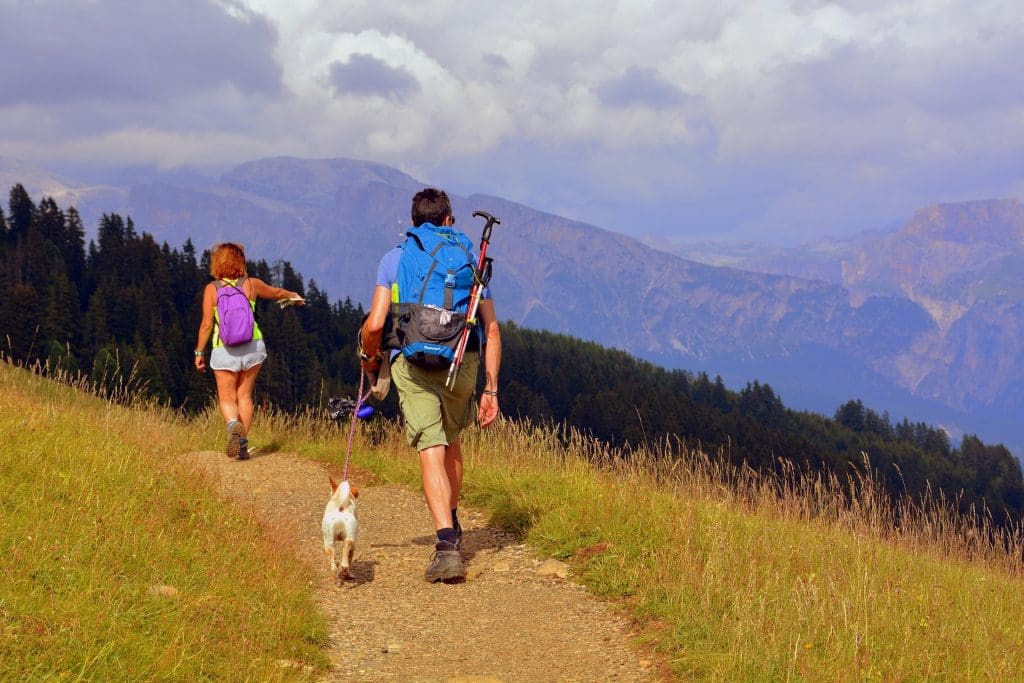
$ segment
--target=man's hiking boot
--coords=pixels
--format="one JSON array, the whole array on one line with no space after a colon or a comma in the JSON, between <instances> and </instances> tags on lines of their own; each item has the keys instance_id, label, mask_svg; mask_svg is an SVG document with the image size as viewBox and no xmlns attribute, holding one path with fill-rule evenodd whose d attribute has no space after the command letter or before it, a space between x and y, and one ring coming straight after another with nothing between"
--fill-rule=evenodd
<instances>
[{"instance_id":1,"label":"man's hiking boot","mask_svg":"<svg viewBox=\"0 0 1024 683\"><path fill-rule=\"evenodd\" d=\"M239 450L237 458L239 460L248 460L250 456L248 450L247 444L240 444Z\"/></svg>"},{"instance_id":2,"label":"man's hiking boot","mask_svg":"<svg viewBox=\"0 0 1024 683\"><path fill-rule=\"evenodd\" d=\"M428 582L451 581L464 578L465 572L461 555L456 545L445 541L438 541L436 545L432 560L425 573L425 577Z\"/></svg>"},{"instance_id":3,"label":"man's hiking boot","mask_svg":"<svg viewBox=\"0 0 1024 683\"><path fill-rule=\"evenodd\" d=\"M241 450L241 440L243 429L241 422L237 420L231 420L228 425L228 439L226 447L226 455L230 458L234 459L239 457Z\"/></svg>"},{"instance_id":4,"label":"man's hiking boot","mask_svg":"<svg viewBox=\"0 0 1024 683\"><path fill-rule=\"evenodd\" d=\"M461 544L463 533L463 531L460 524L456 524L455 529L456 537L455 546L456 550L461 551Z\"/></svg>"}]
</instances>

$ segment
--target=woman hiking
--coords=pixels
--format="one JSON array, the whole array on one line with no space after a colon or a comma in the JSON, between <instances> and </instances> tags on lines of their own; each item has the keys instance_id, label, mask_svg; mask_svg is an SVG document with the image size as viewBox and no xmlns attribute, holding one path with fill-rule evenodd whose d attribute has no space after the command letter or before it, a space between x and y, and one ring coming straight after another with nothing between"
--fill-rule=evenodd
<instances>
[{"instance_id":1,"label":"woman hiking","mask_svg":"<svg viewBox=\"0 0 1024 683\"><path fill-rule=\"evenodd\" d=\"M241 245L227 242L216 245L211 253L210 272L215 281L208 283L203 291L202 316L194 355L195 368L205 373L206 365L204 351L212 331L213 340L209 365L213 369L217 388L219 408L226 422L227 434L226 455L241 460L248 460L248 435L253 415L253 390L257 376L267 355L261 331L254 317L256 299L290 300L299 305L305 302L298 293L269 285L259 279L247 277L245 255Z\"/></svg>"}]
</instances>

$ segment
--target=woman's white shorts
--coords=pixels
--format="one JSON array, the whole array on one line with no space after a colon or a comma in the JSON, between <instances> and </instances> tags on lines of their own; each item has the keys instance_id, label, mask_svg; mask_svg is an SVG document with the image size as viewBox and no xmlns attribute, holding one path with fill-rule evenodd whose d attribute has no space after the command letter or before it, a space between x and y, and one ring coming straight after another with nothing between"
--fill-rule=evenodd
<instances>
[{"instance_id":1,"label":"woman's white shorts","mask_svg":"<svg viewBox=\"0 0 1024 683\"><path fill-rule=\"evenodd\" d=\"M210 367L214 370L225 370L233 372L239 372L248 370L264 362L267 357L265 342L261 339L251 341L244 344L233 346L220 346L212 349L210 359Z\"/></svg>"}]
</instances>

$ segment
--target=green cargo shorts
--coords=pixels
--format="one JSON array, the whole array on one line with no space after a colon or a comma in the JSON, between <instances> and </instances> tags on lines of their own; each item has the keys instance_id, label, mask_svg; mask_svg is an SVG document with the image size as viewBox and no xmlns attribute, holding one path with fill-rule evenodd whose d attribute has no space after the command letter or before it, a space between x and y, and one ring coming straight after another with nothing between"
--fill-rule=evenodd
<instances>
[{"instance_id":1,"label":"green cargo shorts","mask_svg":"<svg viewBox=\"0 0 1024 683\"><path fill-rule=\"evenodd\" d=\"M428 370L408 363L400 354L391 365L391 378L398 392L399 401L406 425L406 436L408 443L418 451L438 445L449 445L457 439L462 430L473 421L473 399L479 364L479 353L466 352L453 391L445 387L448 369Z\"/></svg>"}]
</instances>

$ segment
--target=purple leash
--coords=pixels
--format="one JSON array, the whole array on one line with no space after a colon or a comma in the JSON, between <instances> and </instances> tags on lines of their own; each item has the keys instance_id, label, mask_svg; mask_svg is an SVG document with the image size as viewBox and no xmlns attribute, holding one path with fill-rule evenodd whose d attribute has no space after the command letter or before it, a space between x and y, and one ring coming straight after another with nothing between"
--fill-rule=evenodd
<instances>
[{"instance_id":1,"label":"purple leash","mask_svg":"<svg viewBox=\"0 0 1024 683\"><path fill-rule=\"evenodd\" d=\"M365 371L361 369L360 378L360 382L356 404L352 412L345 463L342 481L346 481L348 477L348 472L352 449L355 427L359 411L363 403L368 397L370 393L370 389L363 393L364 382L366 375Z\"/></svg>"}]
</instances>

